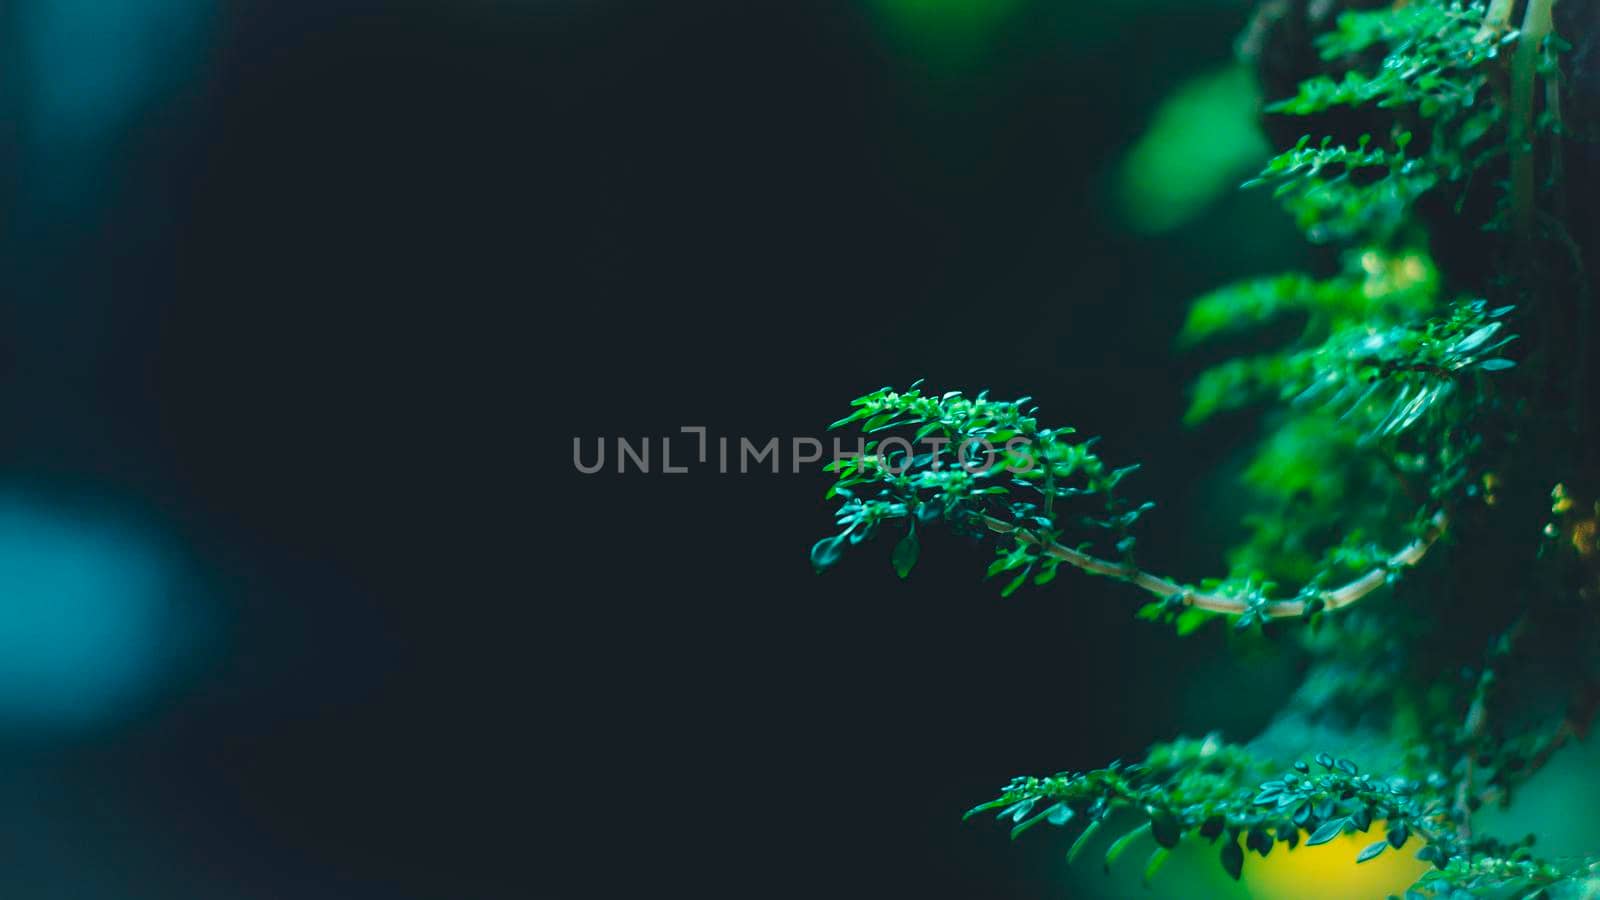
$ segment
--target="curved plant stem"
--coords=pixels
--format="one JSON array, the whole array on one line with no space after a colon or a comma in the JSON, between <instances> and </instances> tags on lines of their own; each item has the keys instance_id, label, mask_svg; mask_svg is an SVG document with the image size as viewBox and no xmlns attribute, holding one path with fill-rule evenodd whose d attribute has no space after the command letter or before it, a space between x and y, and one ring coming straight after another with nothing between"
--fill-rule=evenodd
<instances>
[{"instance_id":1,"label":"curved plant stem","mask_svg":"<svg viewBox=\"0 0 1600 900\"><path fill-rule=\"evenodd\" d=\"M1036 535L997 518L985 516L984 521L992 532L1014 534L1023 543L1041 546L1044 553L1085 571L1124 580L1164 599L1180 594L1183 605L1225 615L1241 615L1257 607L1268 618L1284 618L1300 616L1306 612L1306 601L1299 599L1271 600L1258 607L1241 598L1220 594L1193 591L1169 579L1096 557L1052 541L1042 543ZM1415 565L1423 558L1448 524L1448 517L1441 511L1433 516L1424 534L1388 558L1385 562L1342 586L1321 592L1324 610L1330 611L1354 604L1386 583L1392 570Z\"/></svg>"}]
</instances>

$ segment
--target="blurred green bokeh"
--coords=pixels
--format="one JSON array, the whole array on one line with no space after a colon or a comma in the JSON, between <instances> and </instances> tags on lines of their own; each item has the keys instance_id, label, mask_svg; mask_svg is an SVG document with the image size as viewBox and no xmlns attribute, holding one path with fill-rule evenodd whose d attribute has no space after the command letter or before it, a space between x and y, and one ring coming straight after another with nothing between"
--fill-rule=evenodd
<instances>
[{"instance_id":1,"label":"blurred green bokeh","mask_svg":"<svg viewBox=\"0 0 1600 900\"><path fill-rule=\"evenodd\" d=\"M983 51L1010 17L1026 4L1026 0L872 0L879 14L897 38L935 59L967 59Z\"/></svg>"},{"instance_id":2,"label":"blurred green bokeh","mask_svg":"<svg viewBox=\"0 0 1600 900\"><path fill-rule=\"evenodd\" d=\"M1128 153L1120 168L1117 189L1121 213L1132 227L1143 232L1163 232L1192 221L1224 193L1233 189L1269 156L1269 146L1256 121L1260 93L1253 76L1243 65L1232 64L1194 76L1179 86L1156 110L1147 129Z\"/></svg>"}]
</instances>

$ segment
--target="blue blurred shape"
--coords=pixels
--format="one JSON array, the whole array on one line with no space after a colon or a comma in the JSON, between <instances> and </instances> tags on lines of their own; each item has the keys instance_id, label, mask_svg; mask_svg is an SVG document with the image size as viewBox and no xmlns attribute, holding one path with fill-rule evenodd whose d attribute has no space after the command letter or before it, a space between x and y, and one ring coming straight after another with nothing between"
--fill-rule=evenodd
<instances>
[{"instance_id":1,"label":"blue blurred shape","mask_svg":"<svg viewBox=\"0 0 1600 900\"><path fill-rule=\"evenodd\" d=\"M129 715L174 657L178 582L174 565L152 536L126 525L62 509L53 509L12 497L0 499L0 729L25 733L100 725Z\"/></svg>"},{"instance_id":2,"label":"blue blurred shape","mask_svg":"<svg viewBox=\"0 0 1600 900\"><path fill-rule=\"evenodd\" d=\"M191 78L197 42L210 18L210 0L22 0L17 8L33 125L47 143L55 139L96 140L147 104L164 88Z\"/></svg>"}]
</instances>

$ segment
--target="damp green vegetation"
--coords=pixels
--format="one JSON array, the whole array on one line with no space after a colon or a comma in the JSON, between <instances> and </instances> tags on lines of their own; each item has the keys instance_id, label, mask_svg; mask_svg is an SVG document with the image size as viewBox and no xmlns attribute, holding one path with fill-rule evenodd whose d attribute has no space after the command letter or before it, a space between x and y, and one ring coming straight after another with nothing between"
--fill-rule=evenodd
<instances>
[{"instance_id":1,"label":"damp green vegetation","mask_svg":"<svg viewBox=\"0 0 1600 900\"><path fill-rule=\"evenodd\" d=\"M861 435L861 452L833 460L836 528L810 551L819 573L862 544L887 543L892 570L913 579L926 533L947 528L992 552L986 574L1002 597L1087 574L1125 582L1132 614L1194 641L1245 631L1304 655L1304 682L1260 735L1238 744L1214 735L1155 744L1136 761L1014 780L966 814L998 817L1014 839L1051 833L1072 860L1094 847L1108 868L1136 855L1148 881L1179 844L1203 844L1226 876L1248 882L1265 857L1358 838L1343 864L1357 867L1403 851L1425 865L1404 898L1593 896L1600 887L1600 856L1542 856L1537 836L1487 834L1478 812L1505 805L1559 750L1587 732L1600 702L1600 447L1590 343L1595 327L1586 265L1600 247L1583 205L1595 188L1591 14L1565 19L1552 0L1263 5L1243 46L1243 65L1184 87L1130 154L1122 179L1137 219L1153 231L1190 219L1207 185L1161 194L1190 153L1206 179L1257 154L1266 161L1243 189L1272 192L1327 264L1320 270L1253 276L1195 300L1170 352L1212 360L1194 381L1186 423L1250 438L1255 448L1238 484L1253 510L1220 578L1194 580L1154 571L1144 561L1138 528L1160 499L1140 496L1137 462L1103 458L1094 440L1065 425L1071 403L936 390L919 382L860 395L833 429ZM1205 110L1255 96L1264 129L1281 148L1274 154L1223 128L1214 148L1204 123L1239 117Z\"/></svg>"}]
</instances>

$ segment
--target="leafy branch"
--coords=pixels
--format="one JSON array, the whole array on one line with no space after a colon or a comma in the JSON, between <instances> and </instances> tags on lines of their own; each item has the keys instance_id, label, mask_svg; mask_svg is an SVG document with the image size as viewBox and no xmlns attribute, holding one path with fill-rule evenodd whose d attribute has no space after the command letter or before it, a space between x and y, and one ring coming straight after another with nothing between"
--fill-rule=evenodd
<instances>
[{"instance_id":1,"label":"leafy branch","mask_svg":"<svg viewBox=\"0 0 1600 900\"><path fill-rule=\"evenodd\" d=\"M1183 586L1169 579L1101 559L1052 541L1045 543L1034 533L987 516L985 522L994 532L1014 534L1023 543L1040 547L1051 556L1092 574L1104 575L1124 580L1162 598L1165 608L1190 607L1212 613L1242 617L1248 624L1257 620L1300 617L1350 606L1392 581L1399 572L1420 562L1448 524L1448 516L1441 510L1432 516L1423 534L1373 568L1347 583L1332 589L1312 588L1291 599L1272 599L1250 592L1206 592Z\"/></svg>"},{"instance_id":2,"label":"leafy branch","mask_svg":"<svg viewBox=\"0 0 1600 900\"><path fill-rule=\"evenodd\" d=\"M1127 830L1111 842L1104 857L1108 869L1132 846L1147 838L1156 845L1145 876L1184 840L1201 840L1220 845L1219 864L1234 880L1241 878L1248 851L1266 859L1279 843L1289 850L1328 843L1345 834L1373 833L1374 838L1352 860L1359 865L1417 839L1426 843L1415 855L1434 868L1417 882L1418 891L1463 890L1470 896L1532 896L1552 885L1588 871L1586 866L1564 868L1532 857L1530 840L1511 845L1492 839L1458 838L1453 824L1452 785L1444 775L1373 777L1350 760L1319 752L1312 763L1298 761L1276 777L1267 776L1278 765L1263 761L1251 747L1229 744L1213 736L1155 745L1141 764L1125 765L1118 762L1099 770L1014 779L996 798L968 810L964 819L995 810L998 821L1010 823L1012 840L1040 824L1077 831L1067 858L1075 860L1093 836L1109 823L1121 820Z\"/></svg>"},{"instance_id":3,"label":"leafy branch","mask_svg":"<svg viewBox=\"0 0 1600 900\"><path fill-rule=\"evenodd\" d=\"M1042 426L1029 398L1008 401L886 388L861 396L832 428L859 428L858 451L832 460L837 530L811 548L813 567L828 570L852 547L893 531L892 567L904 579L914 570L925 530L939 526L998 547L986 574L1003 578L1002 596L1054 580L1063 566L1126 582L1154 596L1137 614L1189 633L1220 615L1246 629L1271 619L1307 618L1312 626L1288 632L1309 661L1306 677L1280 715L1249 745L1212 737L1153 745L1140 763L1018 779L967 815L994 811L1016 837L1043 824L1074 832L1069 861L1102 829L1117 828L1104 862L1150 844L1146 879L1181 841L1210 840L1225 871L1239 879L1248 854L1327 843L1342 834L1374 832L1357 863L1418 841L1431 870L1406 892L1406 900L1565 897L1600 889L1600 857L1559 864L1534 857L1531 838L1510 844L1474 832L1472 814L1488 802L1502 803L1559 749L1587 731L1599 707L1600 487L1588 438L1598 433L1585 354L1593 324L1586 266L1599 251L1586 219L1568 220L1561 200L1564 67L1592 64L1600 34L1580 36L1581 51L1555 33L1554 0L1414 0L1339 13L1332 28L1304 45L1313 74L1264 112L1293 139L1246 187L1269 186L1310 241L1344 245L1325 271L1246 279L1196 300L1177 341L1186 351L1210 354L1194 384L1185 424L1220 429L1220 440L1260 435L1240 478L1248 537L1230 552L1228 577L1188 585L1140 564L1135 526L1154 506L1124 495L1135 466L1113 466L1071 428ZM1446 530L1468 551L1410 581L1405 604L1369 604L1326 621L1320 613L1350 608L1428 558ZM1280 763L1326 745L1394 774L1379 778L1327 753L1285 767ZM1487 256L1464 266L1440 230ZM1259 412L1260 429L1234 427L1243 411ZM1261 15L1291 14L1305 4L1267 4ZM1552 725L1549 699L1569 698Z\"/></svg>"},{"instance_id":4,"label":"leafy branch","mask_svg":"<svg viewBox=\"0 0 1600 900\"><path fill-rule=\"evenodd\" d=\"M987 573L1011 576L1002 594L1009 595L1032 578L1038 585L1051 581L1062 562L1089 573L1124 580L1159 597L1161 613L1172 618L1186 609L1238 617L1240 628L1269 619L1315 615L1353 605L1422 560L1447 525L1448 515L1442 507L1421 514L1412 539L1397 551L1366 560L1338 553L1295 596L1270 597L1268 583L1246 577L1189 585L1141 569L1134 561L1132 526L1153 504L1130 504L1117 493L1118 485L1138 467L1112 468L1093 451L1094 440L1074 440L1075 429L1041 427L1028 400L995 401L984 393L971 400L956 391L933 397L915 386L902 393L886 387L853 400L854 411L829 428L858 424L863 433L862 452L841 457L826 467L838 476L827 496L844 500L836 516L841 531L815 544L810 558L819 572L834 565L847 547L871 539L884 523L904 519L907 529L892 554L896 570L903 578L913 569L919 549L918 527L945 521L964 533L1005 535L1011 538ZM1454 388L1450 375L1469 368L1492 372L1510 366L1487 354L1511 339L1498 336L1505 309L1486 311L1480 301L1452 307L1446 315L1382 332L1368 328L1353 336L1342 328L1317 347L1296 357L1290 369L1316 373L1301 399L1366 371L1371 384L1360 403L1364 405L1380 385L1400 384L1378 423L1385 434L1406 430ZM1340 566L1355 561L1365 565L1343 583L1331 586ZM1118 553L1115 561L1092 550L1096 534ZM1082 503L1097 499L1098 515L1085 515ZM1404 378L1423 378L1416 386Z\"/></svg>"}]
</instances>

